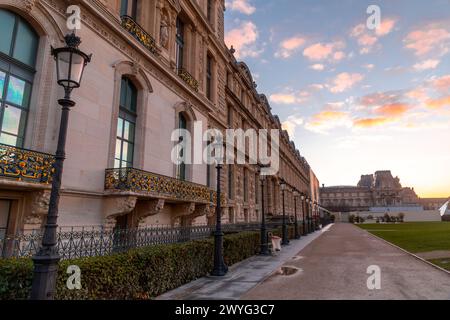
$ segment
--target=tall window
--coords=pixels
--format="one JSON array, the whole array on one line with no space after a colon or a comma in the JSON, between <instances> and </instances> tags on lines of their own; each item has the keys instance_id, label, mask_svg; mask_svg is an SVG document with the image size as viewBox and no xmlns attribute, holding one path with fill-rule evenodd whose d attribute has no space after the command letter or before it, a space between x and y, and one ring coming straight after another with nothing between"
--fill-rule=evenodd
<instances>
[{"instance_id":1,"label":"tall window","mask_svg":"<svg viewBox=\"0 0 450 320\"><path fill-rule=\"evenodd\" d=\"M243 182L243 194L244 202L248 202L248 173L247 169L244 169Z\"/></svg>"},{"instance_id":2,"label":"tall window","mask_svg":"<svg viewBox=\"0 0 450 320\"><path fill-rule=\"evenodd\" d=\"M256 175L255 173L255 204L259 204L260 192L260 187L259 182L260 184L259 176L258 172Z\"/></svg>"},{"instance_id":3,"label":"tall window","mask_svg":"<svg viewBox=\"0 0 450 320\"><path fill-rule=\"evenodd\" d=\"M136 116L137 104L137 89L129 79L124 76L121 81L119 114L117 126L116 153L115 151L115 167L118 168L133 167L133 160L135 141Z\"/></svg>"},{"instance_id":4,"label":"tall window","mask_svg":"<svg viewBox=\"0 0 450 320\"><path fill-rule=\"evenodd\" d=\"M121 0L120 14L121 16L126 15L128 15L132 17L135 21L137 17L137 0Z\"/></svg>"},{"instance_id":5,"label":"tall window","mask_svg":"<svg viewBox=\"0 0 450 320\"><path fill-rule=\"evenodd\" d=\"M230 106L228 106L227 111L227 123L229 128L233 127L232 126L233 119L232 112L232 107Z\"/></svg>"},{"instance_id":6,"label":"tall window","mask_svg":"<svg viewBox=\"0 0 450 320\"><path fill-rule=\"evenodd\" d=\"M182 161L177 167L177 179L184 180L186 180L186 165L184 161ZM179 124L178 128L181 129L187 130L187 121L185 117L181 112L179 115ZM185 155L185 151L182 147L179 152L179 159L183 159ZM179 142L180 143L184 142L185 137L182 135L180 135ZM188 147L190 146L185 146Z\"/></svg>"},{"instance_id":7,"label":"tall window","mask_svg":"<svg viewBox=\"0 0 450 320\"><path fill-rule=\"evenodd\" d=\"M229 199L233 199L233 191L234 179L233 170L230 164L228 167L228 197Z\"/></svg>"},{"instance_id":8,"label":"tall window","mask_svg":"<svg viewBox=\"0 0 450 320\"><path fill-rule=\"evenodd\" d=\"M209 54L208 56L207 54L206 69L206 95L209 100L212 100L212 59Z\"/></svg>"},{"instance_id":9,"label":"tall window","mask_svg":"<svg viewBox=\"0 0 450 320\"><path fill-rule=\"evenodd\" d=\"M34 70L38 44L38 35L26 21L12 12L0 9L0 143L21 147L23 146L26 123L35 69Z\"/></svg>"},{"instance_id":10,"label":"tall window","mask_svg":"<svg viewBox=\"0 0 450 320\"><path fill-rule=\"evenodd\" d=\"M182 69L183 67L184 44L184 24L179 17L178 19L177 17L176 24L176 65L177 69Z\"/></svg>"}]
</instances>

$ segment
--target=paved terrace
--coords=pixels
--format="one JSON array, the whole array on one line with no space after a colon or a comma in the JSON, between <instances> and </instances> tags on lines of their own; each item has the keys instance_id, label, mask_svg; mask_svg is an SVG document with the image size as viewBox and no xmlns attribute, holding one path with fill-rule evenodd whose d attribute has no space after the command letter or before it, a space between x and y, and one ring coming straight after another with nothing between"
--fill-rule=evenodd
<instances>
[{"instance_id":1,"label":"paved terrace","mask_svg":"<svg viewBox=\"0 0 450 320\"><path fill-rule=\"evenodd\" d=\"M274 256L255 256L230 267L229 271L226 277L219 279L207 277L202 278L176 289L162 295L156 299L161 300L238 300L247 292L269 277L274 271L279 269L284 263L290 259L316 239L330 227L330 225L322 230L303 237L299 240L291 240L289 246L282 247L284 248Z\"/></svg>"},{"instance_id":2,"label":"paved terrace","mask_svg":"<svg viewBox=\"0 0 450 320\"><path fill-rule=\"evenodd\" d=\"M243 299L255 300L262 299L292 299L296 300L321 299L443 299L450 299L450 275L398 249L351 224L337 224L293 242L274 257L255 256L232 267L226 278L218 280L205 277L163 295L157 299L180 299L193 300L216 299L232 300ZM369 290L366 285L369 275L365 272L370 265L378 265L381 269L381 290ZM281 267L293 267L299 269L295 274L282 276L279 271Z\"/></svg>"}]
</instances>

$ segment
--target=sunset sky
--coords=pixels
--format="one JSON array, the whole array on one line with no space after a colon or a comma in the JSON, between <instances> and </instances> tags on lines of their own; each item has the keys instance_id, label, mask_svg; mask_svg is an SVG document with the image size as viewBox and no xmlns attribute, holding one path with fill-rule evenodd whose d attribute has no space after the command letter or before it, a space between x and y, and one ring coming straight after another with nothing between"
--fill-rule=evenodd
<instances>
[{"instance_id":1,"label":"sunset sky","mask_svg":"<svg viewBox=\"0 0 450 320\"><path fill-rule=\"evenodd\" d=\"M414 187L420 197L450 197L450 0L393 0L377 1L349 0L226 0L226 43L236 49L235 57L248 64L258 85L257 91L267 94L274 113L278 115L302 154L308 161L322 183L326 185L355 185L362 174L373 173L378 170L392 170L393 176L399 176L403 186ZM369 30L365 24L369 16L366 11L370 4L377 4L381 10L381 26L375 30Z\"/></svg>"}]
</instances>

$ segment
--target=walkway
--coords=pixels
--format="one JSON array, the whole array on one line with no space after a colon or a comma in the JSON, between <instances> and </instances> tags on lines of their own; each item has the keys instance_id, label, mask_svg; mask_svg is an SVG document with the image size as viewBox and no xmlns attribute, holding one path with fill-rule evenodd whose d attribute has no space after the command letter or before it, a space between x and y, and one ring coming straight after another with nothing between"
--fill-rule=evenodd
<instances>
[{"instance_id":1,"label":"walkway","mask_svg":"<svg viewBox=\"0 0 450 320\"><path fill-rule=\"evenodd\" d=\"M243 299L387 299L450 299L450 275L423 262L358 228L350 224L336 224L324 235L300 252L302 259L295 261L290 261L284 264L302 269L292 276L273 275L262 283L242 296ZM381 270L381 290L368 290L367 285L367 280L370 275L365 273L370 265L378 265Z\"/></svg>"},{"instance_id":2,"label":"walkway","mask_svg":"<svg viewBox=\"0 0 450 320\"><path fill-rule=\"evenodd\" d=\"M308 245L316 239L328 228L323 228L325 229L303 237L299 240L291 240L291 245L282 248L284 249L274 256L255 256L231 267L226 277L221 279L214 279L207 277L202 278L160 296L157 300L207 300L211 299L222 300L238 300L244 294L269 277L273 272L281 267L285 261L289 260Z\"/></svg>"}]
</instances>

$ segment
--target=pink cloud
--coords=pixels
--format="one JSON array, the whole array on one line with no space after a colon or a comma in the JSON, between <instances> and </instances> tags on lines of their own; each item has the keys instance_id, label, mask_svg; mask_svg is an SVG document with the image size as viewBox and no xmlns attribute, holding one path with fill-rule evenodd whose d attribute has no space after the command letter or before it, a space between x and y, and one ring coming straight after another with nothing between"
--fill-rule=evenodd
<instances>
[{"instance_id":1,"label":"pink cloud","mask_svg":"<svg viewBox=\"0 0 450 320\"><path fill-rule=\"evenodd\" d=\"M308 47L303 51L303 55L309 59L315 61L319 61L324 60L329 58L334 61L338 61L344 57L344 53L340 50L346 45L342 42L339 41L331 43L317 43L312 45Z\"/></svg>"},{"instance_id":2,"label":"pink cloud","mask_svg":"<svg viewBox=\"0 0 450 320\"><path fill-rule=\"evenodd\" d=\"M242 59L246 57L257 57L262 52L259 48L258 50L255 45L258 38L258 31L256 25L252 22L248 21L244 21L236 28L229 31L225 36L225 42L229 47L233 46L236 51L235 55L237 59Z\"/></svg>"},{"instance_id":3,"label":"pink cloud","mask_svg":"<svg viewBox=\"0 0 450 320\"><path fill-rule=\"evenodd\" d=\"M382 21L379 27L377 28L376 28L375 32L377 36L384 36L388 34L392 31L395 26L396 22L396 19L390 18L385 18L387 19L382 19Z\"/></svg>"},{"instance_id":4,"label":"pink cloud","mask_svg":"<svg viewBox=\"0 0 450 320\"><path fill-rule=\"evenodd\" d=\"M445 93L450 91L450 74L448 75L446 75L433 80L431 83L434 89L439 90L437 91L443 92Z\"/></svg>"},{"instance_id":5,"label":"pink cloud","mask_svg":"<svg viewBox=\"0 0 450 320\"><path fill-rule=\"evenodd\" d=\"M310 68L311 69L318 71L322 71L326 68L325 67L323 64L313 64L315 65L311 65Z\"/></svg>"},{"instance_id":6,"label":"pink cloud","mask_svg":"<svg viewBox=\"0 0 450 320\"><path fill-rule=\"evenodd\" d=\"M231 1L226 1L226 8L228 8L232 10L233 11L237 11L246 15L250 15L254 13L256 11L256 7L250 4L248 0L229 0Z\"/></svg>"},{"instance_id":7,"label":"pink cloud","mask_svg":"<svg viewBox=\"0 0 450 320\"><path fill-rule=\"evenodd\" d=\"M333 81L333 85L330 89L330 91L334 93L338 93L346 91L353 87L355 84L363 80L364 76L363 75L358 73L354 73L350 74L351 73L343 72L345 73L340 73Z\"/></svg>"},{"instance_id":8,"label":"pink cloud","mask_svg":"<svg viewBox=\"0 0 450 320\"><path fill-rule=\"evenodd\" d=\"M430 24L420 29L410 32L403 41L406 48L414 51L415 55L422 56L431 53L441 56L447 53L450 49L450 34L449 29L450 27L436 24Z\"/></svg>"},{"instance_id":9,"label":"pink cloud","mask_svg":"<svg viewBox=\"0 0 450 320\"><path fill-rule=\"evenodd\" d=\"M303 37L299 36L295 36L297 37L288 38L281 42L279 50L275 53L275 56L278 57L284 58L288 58L294 53L302 46L303 46L306 40Z\"/></svg>"},{"instance_id":10,"label":"pink cloud","mask_svg":"<svg viewBox=\"0 0 450 320\"><path fill-rule=\"evenodd\" d=\"M397 20L393 18L384 18L379 27L373 31L369 30L365 24L359 24L353 28L350 32L350 36L356 39L360 47L360 54L367 54L372 51L373 47L376 45L380 38L385 36L392 32L397 22Z\"/></svg>"},{"instance_id":11,"label":"pink cloud","mask_svg":"<svg viewBox=\"0 0 450 320\"><path fill-rule=\"evenodd\" d=\"M418 63L413 66L414 69L418 71L422 71L431 69L435 69L440 63L440 60L433 59L429 59L422 62Z\"/></svg>"}]
</instances>

